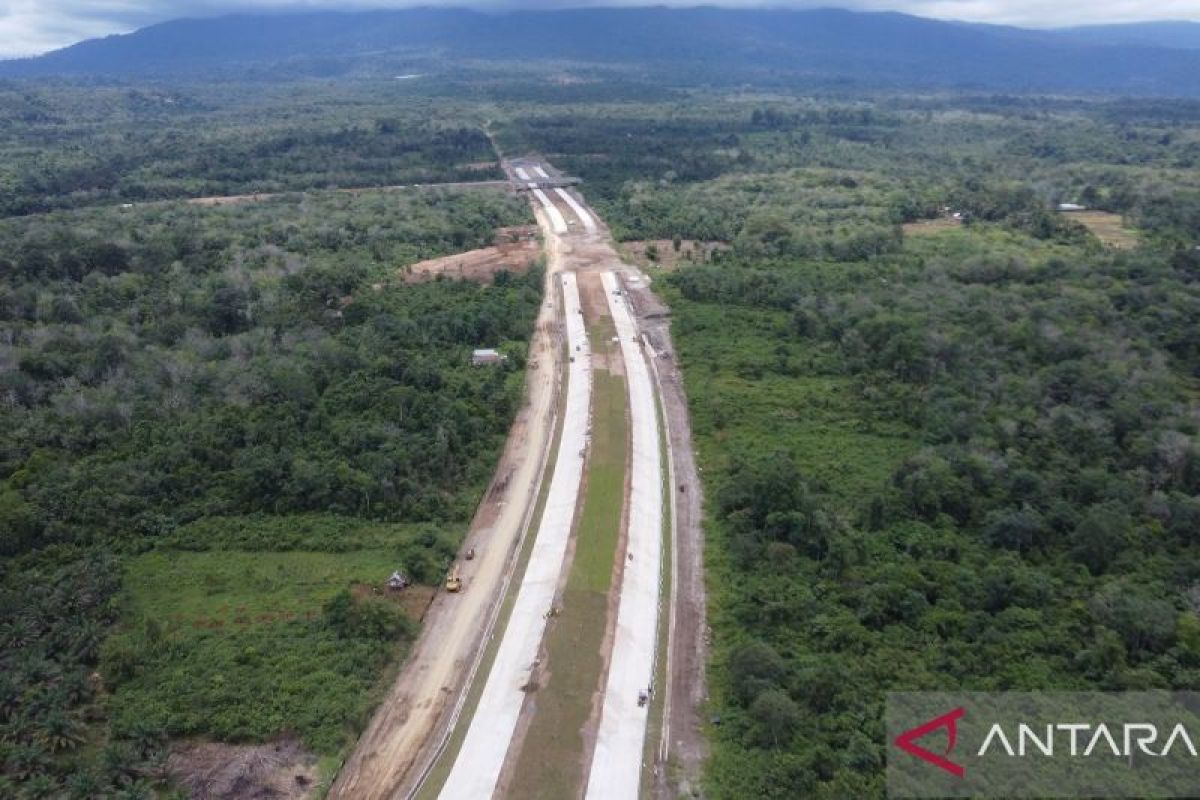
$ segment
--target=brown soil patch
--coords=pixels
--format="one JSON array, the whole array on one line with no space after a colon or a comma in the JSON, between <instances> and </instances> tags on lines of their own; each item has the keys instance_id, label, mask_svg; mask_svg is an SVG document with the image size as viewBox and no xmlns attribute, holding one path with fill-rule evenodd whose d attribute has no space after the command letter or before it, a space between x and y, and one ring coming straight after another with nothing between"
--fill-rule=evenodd
<instances>
[{"instance_id":1,"label":"brown soil patch","mask_svg":"<svg viewBox=\"0 0 1200 800\"><path fill-rule=\"evenodd\" d=\"M207 742L191 743L177 747L168 760L168 771L185 789L192 800L300 800L313 796L318 778L317 757L303 750L298 740L284 739L273 743L258 745L235 745Z\"/></svg>"},{"instance_id":2,"label":"brown soil patch","mask_svg":"<svg viewBox=\"0 0 1200 800\"><path fill-rule=\"evenodd\" d=\"M533 236L523 236L518 229L509 228L498 231L496 245L449 256L422 261L402 269L401 274L405 283L417 283L432 280L439 276L490 284L497 272L506 271L515 274L524 274L529 270L539 255L539 244Z\"/></svg>"},{"instance_id":3,"label":"brown soil patch","mask_svg":"<svg viewBox=\"0 0 1200 800\"><path fill-rule=\"evenodd\" d=\"M589 270L576 271L577 282L580 294L580 299L586 322L590 325L594 325L603 319L608 319L610 315L606 296L600 272Z\"/></svg>"},{"instance_id":4,"label":"brown soil patch","mask_svg":"<svg viewBox=\"0 0 1200 800\"><path fill-rule=\"evenodd\" d=\"M1121 215L1102 211L1065 212L1068 218L1083 225L1098 239L1106 246L1118 249L1129 249L1135 247L1138 241L1135 233L1124 226Z\"/></svg>"},{"instance_id":5,"label":"brown soil patch","mask_svg":"<svg viewBox=\"0 0 1200 800\"><path fill-rule=\"evenodd\" d=\"M366 584L356 583L351 587L351 592L354 597L360 599L372 596L389 601L401 608L405 614L417 622L421 622L429 608L437 592L436 587L417 584L413 584L401 590L391 590L384 586L375 586Z\"/></svg>"},{"instance_id":6,"label":"brown soil patch","mask_svg":"<svg viewBox=\"0 0 1200 800\"><path fill-rule=\"evenodd\" d=\"M644 269L660 268L668 270L676 269L682 262L701 262L709 259L714 251L730 249L726 243L711 241L681 240L680 249L676 252L672 239L664 240L639 240L623 242L618 246L622 256ZM656 258L649 257L656 250Z\"/></svg>"},{"instance_id":7,"label":"brown soil patch","mask_svg":"<svg viewBox=\"0 0 1200 800\"><path fill-rule=\"evenodd\" d=\"M906 223L901 226L904 235L927 235L937 233L941 231L960 227L962 223L960 219L946 216L928 220L922 220L910 223Z\"/></svg>"}]
</instances>

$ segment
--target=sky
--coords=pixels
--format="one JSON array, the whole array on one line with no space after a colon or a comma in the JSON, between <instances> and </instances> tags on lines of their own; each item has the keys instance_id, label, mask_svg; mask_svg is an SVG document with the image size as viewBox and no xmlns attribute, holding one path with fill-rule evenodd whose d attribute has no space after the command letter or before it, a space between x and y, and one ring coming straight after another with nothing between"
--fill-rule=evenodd
<instances>
[{"instance_id":1,"label":"sky","mask_svg":"<svg viewBox=\"0 0 1200 800\"><path fill-rule=\"evenodd\" d=\"M862 10L889 10L936 18L1044 27L1153 20L1200 20L1200 0L1036 0L826 0L811 3L804 0L495 0L458 0L454 2L399 0L0 0L0 57L34 55L88 38L126 32L157 22L182 17L265 10L335 8L395 8L413 5L464 5L476 8L520 8L541 9L595 5L718 5L730 7L841 7Z\"/></svg>"}]
</instances>

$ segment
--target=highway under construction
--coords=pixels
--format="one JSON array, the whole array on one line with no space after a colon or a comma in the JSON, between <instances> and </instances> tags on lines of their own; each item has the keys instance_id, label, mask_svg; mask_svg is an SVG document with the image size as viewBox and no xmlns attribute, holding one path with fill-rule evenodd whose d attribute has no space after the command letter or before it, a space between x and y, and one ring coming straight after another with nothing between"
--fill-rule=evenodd
<instances>
[{"instance_id":1,"label":"highway under construction","mask_svg":"<svg viewBox=\"0 0 1200 800\"><path fill-rule=\"evenodd\" d=\"M531 349L526 398L496 473L464 543L450 591L439 594L407 664L330 791L330 798L393 798L584 797L598 800L675 795L695 781L703 754L698 722L703 680L703 589L701 568L700 497L681 382L671 348L666 310L650 290L652 278L619 260L606 227L584 201L574 181L539 158L504 161L513 190L528 194L541 229L546 266L545 300Z\"/></svg>"}]
</instances>

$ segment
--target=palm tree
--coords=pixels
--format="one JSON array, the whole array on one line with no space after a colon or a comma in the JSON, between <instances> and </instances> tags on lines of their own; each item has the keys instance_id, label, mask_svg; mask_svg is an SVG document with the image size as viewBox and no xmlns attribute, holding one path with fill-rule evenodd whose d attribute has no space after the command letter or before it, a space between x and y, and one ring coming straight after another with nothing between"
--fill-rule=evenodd
<instances>
[{"instance_id":1,"label":"palm tree","mask_svg":"<svg viewBox=\"0 0 1200 800\"><path fill-rule=\"evenodd\" d=\"M40 800L59 796L60 787L55 778L45 774L38 774L32 776L23 782L19 797L31 800Z\"/></svg>"},{"instance_id":2,"label":"palm tree","mask_svg":"<svg viewBox=\"0 0 1200 800\"><path fill-rule=\"evenodd\" d=\"M17 743L7 749L7 754L3 767L6 774L18 780L27 780L40 773L49 766L49 759L44 751L35 745L24 743Z\"/></svg>"},{"instance_id":3,"label":"palm tree","mask_svg":"<svg viewBox=\"0 0 1200 800\"><path fill-rule=\"evenodd\" d=\"M44 716L38 723L38 740L53 754L74 748L84 740L84 726L75 718L57 709Z\"/></svg>"},{"instance_id":4,"label":"palm tree","mask_svg":"<svg viewBox=\"0 0 1200 800\"><path fill-rule=\"evenodd\" d=\"M66 786L69 797L73 800L91 800L102 795L105 787L98 775L92 770L81 769L70 775Z\"/></svg>"}]
</instances>

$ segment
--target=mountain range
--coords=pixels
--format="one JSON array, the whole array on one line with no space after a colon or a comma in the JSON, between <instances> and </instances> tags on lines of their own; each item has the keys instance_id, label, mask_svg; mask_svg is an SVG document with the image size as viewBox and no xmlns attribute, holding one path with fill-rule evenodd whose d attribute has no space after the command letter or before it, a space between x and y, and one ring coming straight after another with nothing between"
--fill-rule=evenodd
<instances>
[{"instance_id":1,"label":"mountain range","mask_svg":"<svg viewBox=\"0 0 1200 800\"><path fill-rule=\"evenodd\" d=\"M1200 96L1200 24L1184 22L1042 30L940 21L891 12L865 13L831 9L791 10L649 7L497 12L424 8L387 11L256 14L169 21L126 34L85 41L38 57L0 62L0 78L59 76L128 78L386 75L396 70L517 60L639 70L669 82L891 85L1018 91L1059 91L1116 94Z\"/></svg>"}]
</instances>

